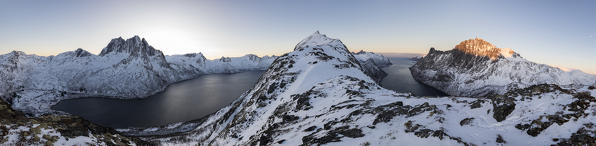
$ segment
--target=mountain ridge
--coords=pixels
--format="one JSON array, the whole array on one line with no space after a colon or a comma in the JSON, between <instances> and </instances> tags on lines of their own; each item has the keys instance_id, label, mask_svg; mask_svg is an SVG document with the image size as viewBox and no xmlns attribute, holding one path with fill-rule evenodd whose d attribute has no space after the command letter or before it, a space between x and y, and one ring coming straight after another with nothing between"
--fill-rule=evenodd
<instances>
[{"instance_id":1,"label":"mountain ridge","mask_svg":"<svg viewBox=\"0 0 596 146\"><path fill-rule=\"evenodd\" d=\"M0 56L0 97L4 100L9 102L14 109L30 114L37 115L58 112L51 109L50 107L60 101L65 99L95 96L126 99L133 98L143 98L161 91L171 84L181 81L195 78L203 74L222 73L234 73L253 70L264 70L278 57L247 55L240 57L224 57L224 60L207 60L202 53L198 53L179 55L167 55L149 45L145 39L136 36L125 40L120 37L111 40L98 56L80 48L73 51L69 51L53 56L45 56L29 55L23 52L15 51ZM373 71L383 71L378 69Z\"/></svg>"},{"instance_id":2,"label":"mountain ridge","mask_svg":"<svg viewBox=\"0 0 596 146\"><path fill-rule=\"evenodd\" d=\"M513 55L520 56L516 52L511 49L507 48L498 48L494 45L480 38L476 38L472 39L469 39L461 42L453 48L456 50L458 50L468 54L470 54L478 56L486 56L490 58L491 60L495 60L500 57L504 57L505 58L515 56Z\"/></svg>"},{"instance_id":3,"label":"mountain ridge","mask_svg":"<svg viewBox=\"0 0 596 146\"><path fill-rule=\"evenodd\" d=\"M343 44L328 44L304 43L316 45L300 45L293 51L277 58L253 87L228 106L209 116L199 120L143 129L117 129L128 135L140 135L150 141L167 145L356 145L394 145L398 143L406 145L495 145L508 144L515 145L586 144L594 143L584 141L578 137L595 138L588 133L596 131L592 123L596 118L593 113L596 91L591 87L583 86L576 88L570 88L544 84L507 92L506 94L483 97L418 97L405 93L399 93L380 87L354 60L353 54L347 50ZM479 58L491 60L484 56Z\"/></svg>"},{"instance_id":4,"label":"mountain ridge","mask_svg":"<svg viewBox=\"0 0 596 146\"><path fill-rule=\"evenodd\" d=\"M558 68L543 64L534 63L525 59L518 54L513 52L510 56L504 56L498 51L492 51L493 55L498 55L498 57L482 54L487 52L482 51L478 54L467 52L457 48L447 51L441 51L431 48L426 56L422 57L418 62L409 69L416 80L436 88L450 95L457 96L482 96L490 94L503 94L508 91L518 88L523 88L539 84L556 84L561 86L572 85L592 85L596 84L596 76L580 72L565 72ZM495 50L496 47L482 43L478 46L485 46L490 50ZM466 44L471 40L467 40L459 44ZM472 46L472 50L479 48Z\"/></svg>"}]
</instances>

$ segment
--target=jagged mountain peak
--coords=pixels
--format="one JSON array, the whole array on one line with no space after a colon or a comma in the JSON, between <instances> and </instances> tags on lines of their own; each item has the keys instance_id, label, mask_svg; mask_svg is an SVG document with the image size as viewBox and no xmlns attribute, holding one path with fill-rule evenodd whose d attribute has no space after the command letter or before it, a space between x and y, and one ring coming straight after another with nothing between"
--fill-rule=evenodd
<instances>
[{"instance_id":1,"label":"jagged mountain peak","mask_svg":"<svg viewBox=\"0 0 596 146\"><path fill-rule=\"evenodd\" d=\"M515 55L516 54L512 49L506 48L498 48L494 45L483 39L479 38L475 38L473 39L469 39L461 42L457 45L456 45L454 49L457 50L461 51L468 54L471 54L479 56L486 56L490 58L491 60L495 60L499 58L500 56L505 57L511 57Z\"/></svg>"},{"instance_id":2,"label":"jagged mountain peak","mask_svg":"<svg viewBox=\"0 0 596 146\"><path fill-rule=\"evenodd\" d=\"M543 84L555 84L563 86L574 85L592 85L596 83L595 76L579 72L566 72L554 67L529 61L521 57L511 49L502 48L498 48L484 40L477 38L464 41L458 45L453 50L445 51L436 50L432 47L426 56L417 61L418 62L409 69L415 79L423 83L434 87L450 95L457 96L484 96L494 94L503 94L509 90L528 87L532 85Z\"/></svg>"},{"instance_id":3,"label":"jagged mountain peak","mask_svg":"<svg viewBox=\"0 0 596 146\"><path fill-rule=\"evenodd\" d=\"M229 106L234 108L226 108L215 114L207 121L220 121L222 122L206 122L201 125L209 125L215 129L201 130L200 135L201 143L209 145L248 145L251 143L258 142L262 145L271 144L272 139L261 136L267 133L262 131L265 129L277 129L277 126L271 126L271 122L286 118L292 118L296 116L283 115L274 113L283 112L289 114L295 114L300 111L307 110L312 106L303 104L310 104L308 94L319 91L312 91L315 86L323 86L322 83L331 82L327 85L334 85L343 84L348 82L358 84L356 85L346 85L346 87L363 88L368 88L367 84L372 86L374 81L371 76L367 74L356 59L339 40L329 38L319 33L315 33L305 39L298 45L295 50L276 58L254 86L254 88L248 91L241 97ZM233 137L239 135L247 138L241 139L220 139L223 137ZM329 98L327 99L349 100L351 97L332 96L336 98ZM341 91L341 94L348 93L346 94L354 93L349 91ZM219 60L226 60L225 57ZM223 112L225 116L221 116ZM340 88L343 86L336 86Z\"/></svg>"},{"instance_id":4,"label":"jagged mountain peak","mask_svg":"<svg viewBox=\"0 0 596 146\"><path fill-rule=\"evenodd\" d=\"M93 54L81 48L77 48L76 50L64 52L57 55L55 56L57 57L61 57L59 56L68 58L77 57L82 57L93 56Z\"/></svg>"},{"instance_id":5,"label":"jagged mountain peak","mask_svg":"<svg viewBox=\"0 0 596 146\"><path fill-rule=\"evenodd\" d=\"M309 46L331 45L342 45L343 47L343 43L340 40L327 37L325 34L322 34L318 31L316 31L316 32L302 40L300 43L299 42L295 48L296 51L299 48L305 48Z\"/></svg>"},{"instance_id":6,"label":"jagged mountain peak","mask_svg":"<svg viewBox=\"0 0 596 146\"><path fill-rule=\"evenodd\" d=\"M188 54L184 54L183 56L188 57L195 57L199 56L201 58L205 58L203 54L201 53L186 53Z\"/></svg>"},{"instance_id":7,"label":"jagged mountain peak","mask_svg":"<svg viewBox=\"0 0 596 146\"><path fill-rule=\"evenodd\" d=\"M79 48L74 51L75 55L75 57L82 57L89 56L93 55L89 52L81 48Z\"/></svg>"},{"instance_id":8,"label":"jagged mountain peak","mask_svg":"<svg viewBox=\"0 0 596 146\"><path fill-rule=\"evenodd\" d=\"M12 56L17 56L26 55L26 53L22 51L18 51L14 50L9 53L10 54L14 55Z\"/></svg>"},{"instance_id":9,"label":"jagged mountain peak","mask_svg":"<svg viewBox=\"0 0 596 146\"><path fill-rule=\"evenodd\" d=\"M368 53L363 50L358 51L360 52L353 53L356 54L363 54Z\"/></svg>"},{"instance_id":10,"label":"jagged mountain peak","mask_svg":"<svg viewBox=\"0 0 596 146\"><path fill-rule=\"evenodd\" d=\"M224 62L231 62L231 58L222 56L219 60L219 61Z\"/></svg>"},{"instance_id":11,"label":"jagged mountain peak","mask_svg":"<svg viewBox=\"0 0 596 146\"><path fill-rule=\"evenodd\" d=\"M491 49L496 48L496 46L483 39L479 38L472 38L474 39L469 39L461 42L454 48L461 49Z\"/></svg>"},{"instance_id":12,"label":"jagged mountain peak","mask_svg":"<svg viewBox=\"0 0 596 146\"><path fill-rule=\"evenodd\" d=\"M115 53L128 53L132 56L151 56L158 55L163 56L163 53L160 51L155 49L150 45L148 43L145 39L136 35L133 37L125 40L121 37L116 38L111 40L107 46L101 51L100 56L104 56L108 54Z\"/></svg>"}]
</instances>

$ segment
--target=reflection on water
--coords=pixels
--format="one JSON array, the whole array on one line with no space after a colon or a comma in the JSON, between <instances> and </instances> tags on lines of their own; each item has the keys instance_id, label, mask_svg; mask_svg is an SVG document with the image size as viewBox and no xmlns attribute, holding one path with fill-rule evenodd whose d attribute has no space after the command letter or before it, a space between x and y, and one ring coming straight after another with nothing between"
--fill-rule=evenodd
<instances>
[{"instance_id":1,"label":"reflection on water","mask_svg":"<svg viewBox=\"0 0 596 146\"><path fill-rule=\"evenodd\" d=\"M233 74L219 74L203 75L198 78L170 85L165 91L144 99L127 100L103 98L98 97L64 100L54 106L53 109L67 112L72 114L77 115L101 125L117 128L136 127L144 127L162 125L177 122L187 121L201 118L218 110L229 104L243 93L251 88L257 81L263 71L250 71L246 72Z\"/></svg>"},{"instance_id":2,"label":"reflection on water","mask_svg":"<svg viewBox=\"0 0 596 146\"><path fill-rule=\"evenodd\" d=\"M404 93L406 92L411 93L418 96L446 96L446 94L442 92L427 85L417 82L412 76L410 72L409 68L416 63L408 58L391 58L392 65L382 69L389 75L381 81L381 85L385 88Z\"/></svg>"}]
</instances>

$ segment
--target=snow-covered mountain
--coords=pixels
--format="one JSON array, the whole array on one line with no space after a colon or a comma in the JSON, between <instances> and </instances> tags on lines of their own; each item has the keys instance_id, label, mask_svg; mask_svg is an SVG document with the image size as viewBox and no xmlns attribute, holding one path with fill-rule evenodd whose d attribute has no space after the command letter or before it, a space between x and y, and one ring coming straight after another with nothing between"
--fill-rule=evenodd
<instances>
[{"instance_id":1,"label":"snow-covered mountain","mask_svg":"<svg viewBox=\"0 0 596 146\"><path fill-rule=\"evenodd\" d=\"M415 79L423 83L434 87L450 95L459 96L482 96L493 93L502 94L513 89L523 88L539 84L556 84L561 86L578 85L596 85L596 76L584 73L578 70L567 72L555 67L532 62L525 59L511 49L503 48L498 48L491 44L479 38L475 38L461 42L454 49L447 51L441 51L431 48L428 54L419 60L415 65L410 68L412 74Z\"/></svg>"},{"instance_id":2,"label":"snow-covered mountain","mask_svg":"<svg viewBox=\"0 0 596 146\"><path fill-rule=\"evenodd\" d=\"M381 82L382 79L387 76L387 73L386 73L380 68L388 66L392 64L389 58L386 57L382 55L373 53L374 52L366 52L361 50L357 53L352 53L355 58L359 61L365 74L366 74L373 78L377 83Z\"/></svg>"},{"instance_id":3,"label":"snow-covered mountain","mask_svg":"<svg viewBox=\"0 0 596 146\"><path fill-rule=\"evenodd\" d=\"M259 57L255 55L251 54L246 55L241 57L221 57L220 59L212 60L208 60L204 57L202 53L194 53L192 54L178 55L166 56L166 59L175 70L181 72L194 72L194 74L224 73L234 73L243 71L254 70L263 70L267 68L276 57L274 56L270 57L270 56Z\"/></svg>"},{"instance_id":4,"label":"snow-covered mountain","mask_svg":"<svg viewBox=\"0 0 596 146\"><path fill-rule=\"evenodd\" d=\"M11 104L13 109L36 115L53 112L50 107L62 100L72 98L95 96L100 96L116 98L142 98L161 91L172 83L195 78L203 74L220 73L233 73L252 70L265 70L277 57L264 56L260 57L251 54L240 57L224 57L220 59L208 60L200 53L180 55L164 56L162 52L149 45L145 39L136 36L128 39L118 38L112 39L99 55L92 54L82 49L71 51L48 57L31 55L16 51L0 56L0 97ZM375 66L368 66L371 74L382 74L382 70Z\"/></svg>"},{"instance_id":5,"label":"snow-covered mountain","mask_svg":"<svg viewBox=\"0 0 596 146\"><path fill-rule=\"evenodd\" d=\"M4 100L9 101L14 109L28 113L37 114L52 112L50 106L64 99L88 96L102 96L118 98L142 98L163 90L168 85L176 82L193 78L203 74L212 73L232 73L247 70L265 70L275 57L259 57L252 55L229 58L228 61L208 60L199 55L203 65L195 62L184 62L184 59L192 60L192 55L176 56L164 56L162 52L149 45L145 39L136 36L129 39L118 38L111 40L107 47L103 49L98 56L81 49L47 57L31 55L16 51L0 56L0 95ZM191 65L195 68L184 68Z\"/></svg>"},{"instance_id":6,"label":"snow-covered mountain","mask_svg":"<svg viewBox=\"0 0 596 146\"><path fill-rule=\"evenodd\" d=\"M386 57L382 55L371 52L366 52L362 50L356 53L353 53L354 57L362 62L365 62L369 60L377 66L383 67L388 66L392 64L389 58Z\"/></svg>"},{"instance_id":7,"label":"snow-covered mountain","mask_svg":"<svg viewBox=\"0 0 596 146\"><path fill-rule=\"evenodd\" d=\"M228 106L204 119L145 129L120 129L119 131L132 135L145 135L144 139L164 144L197 145L387 145L495 145L503 144L517 145L584 144L594 144L596 100L594 87L584 87L572 89L564 89L554 85L538 85L511 91L506 94L486 97L442 97L434 98L416 97L382 88L367 74L360 63L346 48L340 40L330 38L317 32L303 40L295 47L294 51L281 56L276 59L254 87Z\"/></svg>"}]
</instances>

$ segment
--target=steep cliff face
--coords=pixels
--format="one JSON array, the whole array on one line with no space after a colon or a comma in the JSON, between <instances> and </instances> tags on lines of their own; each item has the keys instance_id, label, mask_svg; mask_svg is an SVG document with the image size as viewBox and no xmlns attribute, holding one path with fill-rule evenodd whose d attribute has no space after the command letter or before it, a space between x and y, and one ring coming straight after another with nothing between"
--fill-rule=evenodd
<instances>
[{"instance_id":1,"label":"steep cliff face","mask_svg":"<svg viewBox=\"0 0 596 146\"><path fill-rule=\"evenodd\" d=\"M151 56L162 56L163 58L163 54L161 51L157 50L148 44L146 40L143 37L142 40L139 36L135 36L131 38L126 40L125 40L121 37L113 39L110 41L106 48L103 49L99 55L100 56L105 56L110 54L119 53L125 53L130 54L130 56L138 57Z\"/></svg>"},{"instance_id":2,"label":"steep cliff face","mask_svg":"<svg viewBox=\"0 0 596 146\"><path fill-rule=\"evenodd\" d=\"M505 58L509 57L518 56L512 49L506 48L498 48L492 44L482 39L478 38L473 38L475 39L471 39L463 41L460 44L456 45L454 49L457 50L461 51L467 54L470 54L478 56L484 56L488 57L492 60L495 60L501 57Z\"/></svg>"},{"instance_id":3,"label":"steep cliff face","mask_svg":"<svg viewBox=\"0 0 596 146\"><path fill-rule=\"evenodd\" d=\"M208 117L198 120L145 129L119 129L129 135L144 135L147 140L164 144L195 145L382 145L393 145L397 143L405 145L497 145L501 144L522 145L547 145L561 143L569 143L582 144L578 137L595 138L588 133L594 132L593 122L596 118L592 112L596 104L596 91L586 87L576 88L571 90L554 85L539 85L509 92L505 94L486 97L440 97L432 98L416 97L382 88L369 76L365 74L362 66L339 40L331 38L316 32L299 43L293 51L277 58L254 87L228 106Z\"/></svg>"},{"instance_id":4,"label":"steep cliff face","mask_svg":"<svg viewBox=\"0 0 596 146\"><path fill-rule=\"evenodd\" d=\"M374 52L367 52L360 50L362 51L356 52L358 53L353 53L353 55L360 63L365 74L366 74L373 78L377 83L381 82L383 78L387 76L387 73L380 68L388 66L392 64L389 58L386 57L382 55L373 53Z\"/></svg>"},{"instance_id":5,"label":"steep cliff face","mask_svg":"<svg viewBox=\"0 0 596 146\"><path fill-rule=\"evenodd\" d=\"M414 78L423 83L434 87L450 95L457 96L483 96L493 93L498 94L502 94L510 90L528 87L532 85L543 84L555 84L563 86L576 85L592 85L596 84L596 77L592 75L577 71L566 72L558 68L532 62L525 59L510 49L505 49L497 48L493 45L481 39L471 39L458 44L455 49L447 51L441 51L431 48L427 55L419 60L410 70Z\"/></svg>"}]
</instances>

